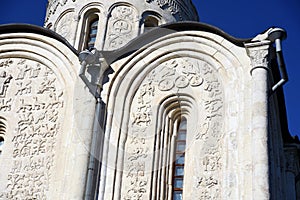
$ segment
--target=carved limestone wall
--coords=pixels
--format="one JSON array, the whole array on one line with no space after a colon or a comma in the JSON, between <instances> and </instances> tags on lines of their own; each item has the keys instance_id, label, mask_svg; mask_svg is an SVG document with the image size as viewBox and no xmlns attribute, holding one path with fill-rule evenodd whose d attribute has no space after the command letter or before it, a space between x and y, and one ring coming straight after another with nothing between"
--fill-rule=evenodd
<instances>
[{"instance_id":1,"label":"carved limestone wall","mask_svg":"<svg viewBox=\"0 0 300 200\"><path fill-rule=\"evenodd\" d=\"M80 64L76 55L71 49L63 44L53 36L49 37L31 32L31 26L27 26L28 33L18 33L0 34L0 91L0 122L4 123L5 129L1 128L0 136L5 132L1 146L0 163L1 167L0 180L0 199L83 199L86 180L87 162L88 161L95 104L93 95L85 88L83 83L77 76Z\"/></svg>"},{"instance_id":2,"label":"carved limestone wall","mask_svg":"<svg viewBox=\"0 0 300 200\"><path fill-rule=\"evenodd\" d=\"M150 170L161 172L167 167L166 177L158 177L161 183L154 183L157 187L168 188L165 186L173 184L167 178L172 176L174 168L172 169L173 164L172 145L162 146L154 151L152 149L159 140L156 136L161 134L157 132L153 132L153 129L157 131L164 129L163 124L158 122L164 121L165 115L163 118L155 107L158 101L167 98L170 93L178 93L178 101L182 101L178 105L170 108L166 108L166 115L174 110L179 109L184 113L184 108L188 110L186 116L188 123L188 145L197 142L199 150L193 149L197 147L187 146L187 155L193 154L195 158L196 166L193 165L194 160L186 160L185 165L185 169L194 169L192 173L184 172L187 176L185 182L186 188L193 186L193 198L197 196L206 199L220 199L216 195L221 188L221 145L220 140L222 136L223 103L222 86L217 74L208 63L198 60L186 57L172 59L161 64L154 69L149 74L141 84L133 100L131 108L131 119L126 148L125 164L124 171L130 173L123 177L124 184L123 191L124 200L134 197L141 199L148 198L151 182L156 182L156 178L151 176ZM152 196L156 196L156 198L166 198L172 188L165 189L165 192L157 196L157 188L152 188ZM185 94L190 95L196 100L196 103L190 105L190 108L185 108ZM168 149L169 155L161 161L154 152L161 155L164 149ZM162 166L154 169L149 167L151 164L148 159L159 160L155 165ZM165 138L170 141L172 136L174 137L175 130L167 136L162 136L169 133L165 132L160 136ZM193 129L191 124L196 122L197 129ZM200 116L191 110L196 110L202 114ZM170 123L167 129L171 129L174 124ZM125 187L130 183L134 183L129 188ZM187 198L192 198L189 194L185 194ZM190 130L198 130L194 132Z\"/></svg>"},{"instance_id":3,"label":"carved limestone wall","mask_svg":"<svg viewBox=\"0 0 300 200\"><path fill-rule=\"evenodd\" d=\"M63 6L70 0L49 0L48 3L45 22L46 24L48 21L50 16L55 14L59 6ZM72 2L74 2L77 0L72 0Z\"/></svg>"},{"instance_id":4,"label":"carved limestone wall","mask_svg":"<svg viewBox=\"0 0 300 200\"><path fill-rule=\"evenodd\" d=\"M56 32L66 39L69 43L74 44L75 34L74 30L76 30L77 23L77 17L74 11L75 10L68 10L67 12L63 13L63 14L55 26L55 32Z\"/></svg>"},{"instance_id":5,"label":"carved limestone wall","mask_svg":"<svg viewBox=\"0 0 300 200\"><path fill-rule=\"evenodd\" d=\"M108 2L104 1L83 0L79 1L73 0L49 0L46 13L45 24L52 22L53 16L58 16L68 8L81 8L95 3L95 2L106 5L107 11L110 7L116 3L120 2L125 3L123 2L129 3L138 7L140 12L141 13L147 10L152 9L157 10L158 13L170 15L175 16L177 20L192 20L196 21L198 18L197 13L193 5L191 0L183 0L185 1L179 0L138 0L140 1L132 0L121 1L117 0L112 0ZM148 4L152 2L154 4Z\"/></svg>"},{"instance_id":6,"label":"carved limestone wall","mask_svg":"<svg viewBox=\"0 0 300 200\"><path fill-rule=\"evenodd\" d=\"M220 36L202 31L187 31L185 32L171 33L156 41L143 47L143 51L137 52L111 65L115 73L110 76L110 81L103 88L103 98L107 105L108 114L106 130L107 139L104 146L104 156L101 176L99 197L106 199L170 199L172 195L172 182L176 125L183 116L187 121L187 135L186 142L183 199L241 199L245 196L252 197L252 162L252 136L248 130L251 123L251 114L250 99L251 89L250 60L245 49L234 45ZM249 184L250 188L242 187Z\"/></svg>"},{"instance_id":7,"label":"carved limestone wall","mask_svg":"<svg viewBox=\"0 0 300 200\"><path fill-rule=\"evenodd\" d=\"M144 25L146 16L152 16L158 19L158 25L185 20L197 20L197 14L190 0L182 2L175 0L165 2L161 1L146 2L145 0L128 0L124 1L116 0L105 1L83 0L50 0L48 4L47 13L44 26L56 32L64 37L72 45L79 51L85 50L89 36L90 22L97 17L99 18L98 26L98 30L96 38L95 47L99 50L113 50L122 47L139 35L144 32Z\"/></svg>"},{"instance_id":8,"label":"carved limestone wall","mask_svg":"<svg viewBox=\"0 0 300 200\"><path fill-rule=\"evenodd\" d=\"M171 13L172 15L177 16L178 16L178 20L182 21L187 20L185 21L193 20L197 21L198 17L194 7L193 6L192 1L188 0L146 0L146 2L155 2L160 8L164 9L168 9Z\"/></svg>"},{"instance_id":9,"label":"carved limestone wall","mask_svg":"<svg viewBox=\"0 0 300 200\"><path fill-rule=\"evenodd\" d=\"M5 146L3 150L6 155L8 154L12 157L8 162L8 171L1 171L1 179L7 179L6 187L2 188L1 197L7 199L46 199L53 171L52 168L55 164L54 159L56 153L56 143L61 134L62 113L64 106L64 88L58 81L53 71L46 66L30 59L12 58L0 60L1 87L0 108L1 115L5 116L12 132L7 133L6 142Z\"/></svg>"},{"instance_id":10,"label":"carved limestone wall","mask_svg":"<svg viewBox=\"0 0 300 200\"><path fill-rule=\"evenodd\" d=\"M137 11L134 7L126 5L116 5L111 11L110 16L108 19L108 23L106 33L105 50L114 50L123 46L138 35L138 23L136 23L138 20L138 15Z\"/></svg>"}]
</instances>

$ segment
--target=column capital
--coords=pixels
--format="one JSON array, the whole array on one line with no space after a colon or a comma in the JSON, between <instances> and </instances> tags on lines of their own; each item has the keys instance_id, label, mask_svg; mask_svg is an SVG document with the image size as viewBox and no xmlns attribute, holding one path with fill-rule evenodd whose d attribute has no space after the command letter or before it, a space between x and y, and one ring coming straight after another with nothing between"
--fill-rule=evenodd
<instances>
[{"instance_id":1,"label":"column capital","mask_svg":"<svg viewBox=\"0 0 300 200\"><path fill-rule=\"evenodd\" d=\"M269 47L271 42L266 40L263 41L247 43L245 45L247 52L247 53L250 58L252 67L250 72L252 76L253 69L254 70L260 68L265 68L263 69L269 70L268 65L267 57L269 53Z\"/></svg>"}]
</instances>

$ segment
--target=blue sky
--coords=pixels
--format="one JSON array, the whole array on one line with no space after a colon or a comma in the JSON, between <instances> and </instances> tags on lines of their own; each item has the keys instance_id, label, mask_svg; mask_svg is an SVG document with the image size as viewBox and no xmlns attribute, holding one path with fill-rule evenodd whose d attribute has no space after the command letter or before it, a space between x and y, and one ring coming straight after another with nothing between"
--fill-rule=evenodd
<instances>
[{"instance_id":1,"label":"blue sky","mask_svg":"<svg viewBox=\"0 0 300 200\"><path fill-rule=\"evenodd\" d=\"M220 28L232 36L239 38L251 38L262 32L272 26L282 27L287 30L288 38L283 43L283 51L290 81L284 87L289 126L290 131L292 135L300 135L300 63L298 59L300 60L300 0L253 0L249 1L237 0L214 0L216 1L208 0L205 1L193 0L199 13L200 21L206 23L213 25ZM9 23L28 23L42 26L46 10L47 0L2 0L0 8L0 24Z\"/></svg>"}]
</instances>

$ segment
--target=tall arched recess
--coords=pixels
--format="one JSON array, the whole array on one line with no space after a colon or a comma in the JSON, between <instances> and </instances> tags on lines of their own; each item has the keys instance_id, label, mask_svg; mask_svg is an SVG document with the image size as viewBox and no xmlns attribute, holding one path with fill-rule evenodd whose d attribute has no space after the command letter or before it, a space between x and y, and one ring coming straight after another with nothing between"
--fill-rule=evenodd
<instances>
[{"instance_id":1,"label":"tall arched recess","mask_svg":"<svg viewBox=\"0 0 300 200\"><path fill-rule=\"evenodd\" d=\"M176 164L176 140L179 131L178 127L183 118L187 123L186 130L184 172L180 172L184 175L182 190L184 199L202 198L207 199L221 199L225 196L234 198L238 198L237 186L252 180L251 175L240 174L236 169L236 165L248 166L252 161L239 156L238 151L247 151L251 149L250 141L239 141L246 144L242 147L234 145L239 138L238 132L243 132L244 137L248 137L244 126L240 126L237 122L246 120L248 116L243 112L237 115L237 110L243 111L246 107L244 98L252 91L242 86L250 83L250 61L244 48L238 47L220 36L202 31L183 31L168 34L157 39L141 48L126 58L111 65L114 71L110 77L110 81L104 85L102 96L107 105L107 119L99 194L102 199L129 199L133 198L148 199L173 199L174 191L181 188L175 188L174 176Z\"/></svg>"}]
</instances>

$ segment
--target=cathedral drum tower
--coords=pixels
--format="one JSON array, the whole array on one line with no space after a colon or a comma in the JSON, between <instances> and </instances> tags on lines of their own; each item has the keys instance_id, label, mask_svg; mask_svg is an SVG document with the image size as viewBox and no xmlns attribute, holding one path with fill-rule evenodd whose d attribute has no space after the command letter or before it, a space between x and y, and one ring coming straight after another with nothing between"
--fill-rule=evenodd
<instances>
[{"instance_id":1,"label":"cathedral drum tower","mask_svg":"<svg viewBox=\"0 0 300 200\"><path fill-rule=\"evenodd\" d=\"M198 21L198 16L191 0L128 0L124 1L112 0L108 1L98 0L49 0L45 23L45 27L53 30L65 38L78 50L82 50L92 45L99 50L114 50L123 46L144 32L153 27L168 23L180 21Z\"/></svg>"}]
</instances>

